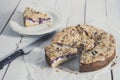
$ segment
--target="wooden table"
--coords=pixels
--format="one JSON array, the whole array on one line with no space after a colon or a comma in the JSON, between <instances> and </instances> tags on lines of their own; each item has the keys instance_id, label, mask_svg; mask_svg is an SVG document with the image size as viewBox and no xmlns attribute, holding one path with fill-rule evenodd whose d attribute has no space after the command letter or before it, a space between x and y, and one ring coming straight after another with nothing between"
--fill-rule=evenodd
<instances>
[{"instance_id":1,"label":"wooden table","mask_svg":"<svg viewBox=\"0 0 120 80\"><path fill-rule=\"evenodd\" d=\"M9 21L14 18L16 14L17 14L22 10L26 8L26 7L30 5L38 7L47 7L56 9L63 15L64 19L63 18L64 22L63 25L61 28L61 29L67 26L80 24L89 23L90 23L97 20L102 20L106 19L110 21L112 25L112 26L109 27L110 30L114 29L114 30L119 37L120 32L119 31L120 12L120 8L119 3L120 5L120 0L1 0L0 3L0 60L1 60L12 53L20 48L25 46L39 38L41 36L28 36L19 34L15 32L11 29L9 25ZM1 70L0 71L0 80L33 80L31 79L30 79L31 75L28 74L30 73L29 70L31 70L25 67L27 67L25 61L25 60L28 56L27 54L26 56L22 56L18 58L11 63L7 65ZM118 56L118 62L115 67L111 70L109 70L101 74L96 76L93 80L119 80L120 78L120 60L119 58L120 56ZM37 48L43 48L46 44L47 43L43 43ZM42 77L46 80L47 75L45 76L45 75ZM120 50L119 46L118 44L118 49ZM81 78L78 79L82 80ZM32 79L34 80L36 79ZM39 80L41 80L40 78ZM33 56L34 58L34 55ZM79 78L79 75L78 76Z\"/></svg>"}]
</instances>

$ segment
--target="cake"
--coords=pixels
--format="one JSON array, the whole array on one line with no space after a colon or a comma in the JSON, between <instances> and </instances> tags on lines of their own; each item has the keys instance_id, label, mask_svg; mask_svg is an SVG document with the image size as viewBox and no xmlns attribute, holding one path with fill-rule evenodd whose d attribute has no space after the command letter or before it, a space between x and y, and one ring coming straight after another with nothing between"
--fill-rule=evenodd
<instances>
[{"instance_id":1,"label":"cake","mask_svg":"<svg viewBox=\"0 0 120 80\"><path fill-rule=\"evenodd\" d=\"M28 27L34 26L45 23L50 23L51 21L51 17L46 13L42 13L44 12L37 11L29 7L28 7L24 10L23 14L24 24L27 28Z\"/></svg>"},{"instance_id":2,"label":"cake","mask_svg":"<svg viewBox=\"0 0 120 80\"><path fill-rule=\"evenodd\" d=\"M51 44L45 47L45 57L48 64L52 67L56 67L74 57L75 57L75 55L79 54L80 59L79 64L78 62L80 68L79 71L82 72L86 72L95 71L100 69L106 66L115 58L116 50L115 44L115 40L112 34L108 33L105 31L101 29L95 27L91 25L89 25L83 24L85 25L81 25L71 26L66 28L56 34L51 42Z\"/></svg>"},{"instance_id":3,"label":"cake","mask_svg":"<svg viewBox=\"0 0 120 80\"><path fill-rule=\"evenodd\" d=\"M46 55L45 56L48 63L51 67L55 67L64 62L70 59L75 56L78 52L78 50L79 49L68 46L57 44L52 44L46 47Z\"/></svg>"}]
</instances>

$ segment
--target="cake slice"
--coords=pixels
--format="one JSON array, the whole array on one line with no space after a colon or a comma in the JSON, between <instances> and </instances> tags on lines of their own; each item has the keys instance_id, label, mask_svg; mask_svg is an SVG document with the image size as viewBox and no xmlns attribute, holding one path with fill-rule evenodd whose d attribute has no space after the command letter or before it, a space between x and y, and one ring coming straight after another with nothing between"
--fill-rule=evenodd
<instances>
[{"instance_id":1,"label":"cake slice","mask_svg":"<svg viewBox=\"0 0 120 80\"><path fill-rule=\"evenodd\" d=\"M73 48L69 46L66 46L58 44L52 44L48 46L45 48L45 55L47 63L52 67L55 67L68 60L72 58L78 53L78 49L77 48Z\"/></svg>"},{"instance_id":2,"label":"cake slice","mask_svg":"<svg viewBox=\"0 0 120 80\"><path fill-rule=\"evenodd\" d=\"M31 8L27 7L24 11L23 13L24 25L27 27L29 27L41 24L46 23L50 23L51 21L51 19L49 15L45 13L37 11Z\"/></svg>"}]
</instances>

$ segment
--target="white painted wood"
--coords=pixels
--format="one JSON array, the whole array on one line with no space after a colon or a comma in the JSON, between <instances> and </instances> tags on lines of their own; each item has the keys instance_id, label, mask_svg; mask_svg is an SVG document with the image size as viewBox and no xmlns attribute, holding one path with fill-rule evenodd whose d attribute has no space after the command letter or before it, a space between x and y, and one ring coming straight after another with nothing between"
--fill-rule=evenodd
<instances>
[{"instance_id":1,"label":"white painted wood","mask_svg":"<svg viewBox=\"0 0 120 80\"><path fill-rule=\"evenodd\" d=\"M65 27L66 27L66 24L69 12L71 2L68 0L65 1L61 0L53 0L49 2L49 0L44 0L46 1L42 0L38 2L37 6L42 8L43 6L43 8L46 7L47 7L52 8L57 10L62 14L63 18L63 21L64 19L62 26L57 30L60 30ZM21 47L25 46L32 42L36 40L41 36L37 35L39 36L30 36L24 35L21 43L20 46ZM52 3L53 3L53 4L52 5ZM53 5L54 4L56 5ZM61 7L61 5L62 5L62 6ZM52 7L50 7L50 6L51 6ZM67 7L64 7L65 6Z\"/></svg>"},{"instance_id":2,"label":"white painted wood","mask_svg":"<svg viewBox=\"0 0 120 80\"><path fill-rule=\"evenodd\" d=\"M16 7L19 1L20 0L13 0L9 1L5 0L1 0L0 5L0 32L2 30L10 16ZM9 5L7 4L10 3Z\"/></svg>"},{"instance_id":3,"label":"white painted wood","mask_svg":"<svg viewBox=\"0 0 120 80\"><path fill-rule=\"evenodd\" d=\"M23 57L19 57L19 58L15 60L11 63L7 72L4 78L4 80L9 80L7 79L12 80L30 80L29 77L30 77L27 71L27 69L23 61L22 62Z\"/></svg>"},{"instance_id":4,"label":"white painted wood","mask_svg":"<svg viewBox=\"0 0 120 80\"><path fill-rule=\"evenodd\" d=\"M84 22L84 8L85 0L78 0L74 1L76 0L71 0L71 5L68 19L68 23L67 26L76 25L85 23Z\"/></svg>"},{"instance_id":5,"label":"white painted wood","mask_svg":"<svg viewBox=\"0 0 120 80\"><path fill-rule=\"evenodd\" d=\"M100 79L105 80L111 80L111 75L109 70L105 72L98 75L96 74L95 78L92 80L102 80Z\"/></svg>"},{"instance_id":6,"label":"white painted wood","mask_svg":"<svg viewBox=\"0 0 120 80\"><path fill-rule=\"evenodd\" d=\"M18 4L19 2L19 0L10 0L12 1L1 0L0 5L0 33L7 22L9 18ZM2 79L4 74L6 70L8 65L7 65L1 70L0 71L0 79ZM2 52L1 50L1 54L5 54ZM8 3L12 3L10 4L8 6ZM2 44L1 43L1 45L2 45ZM0 47L2 49L1 47L3 46Z\"/></svg>"},{"instance_id":7,"label":"white painted wood","mask_svg":"<svg viewBox=\"0 0 120 80\"><path fill-rule=\"evenodd\" d=\"M113 0L115 1L111 0L106 0L107 4L106 3L107 10L107 14L108 18L113 24L114 26L112 27L117 29L116 30L120 29L120 5L119 7L120 0Z\"/></svg>"},{"instance_id":8,"label":"white painted wood","mask_svg":"<svg viewBox=\"0 0 120 80\"><path fill-rule=\"evenodd\" d=\"M8 65L5 65L7 66L3 66L5 67L1 70L0 71L0 80L2 80L3 77Z\"/></svg>"},{"instance_id":9,"label":"white painted wood","mask_svg":"<svg viewBox=\"0 0 120 80\"><path fill-rule=\"evenodd\" d=\"M71 0L57 0L55 5L55 9L59 11L63 17L63 22L62 20L63 23L61 27L60 27L58 31L59 31L66 27L67 25L68 20L69 18L71 7L72 5Z\"/></svg>"},{"instance_id":10,"label":"white painted wood","mask_svg":"<svg viewBox=\"0 0 120 80\"><path fill-rule=\"evenodd\" d=\"M116 42L118 43L117 46L118 51L116 52L118 52L117 59L115 62L116 64L112 67L113 75L113 79L115 80L119 80L120 78L119 73L120 75L120 51L119 53L120 49L120 42L118 41ZM119 34L120 35L119 33L118 35L118 31L116 31L116 35L119 36L119 39L120 37ZM114 29L114 28L113 27L113 29Z\"/></svg>"},{"instance_id":11,"label":"white painted wood","mask_svg":"<svg viewBox=\"0 0 120 80\"><path fill-rule=\"evenodd\" d=\"M86 8L87 6L86 13L86 22L89 23L99 19L99 18L103 18L107 16L106 15L105 12L106 14L105 9L105 0L85 0L87 1L87 5Z\"/></svg>"},{"instance_id":12,"label":"white painted wood","mask_svg":"<svg viewBox=\"0 0 120 80\"><path fill-rule=\"evenodd\" d=\"M109 23L112 25L109 27L113 27L110 29L115 30L117 36L119 36L119 32L120 26L119 22L120 20L120 6L119 5L120 1L118 0L112 1L114 0L106 0L107 16L108 21L109 19ZM120 55L118 52L118 57L116 63L116 65L112 67L114 68L112 69L113 71L113 79L115 80L119 80L120 78L119 73L120 75ZM117 47L119 52L120 50L120 43L116 45L119 45Z\"/></svg>"},{"instance_id":13,"label":"white painted wood","mask_svg":"<svg viewBox=\"0 0 120 80\"><path fill-rule=\"evenodd\" d=\"M120 68L115 68L114 70L113 68L113 79L115 80L119 80L120 78ZM120 65L118 66L120 67ZM119 61L120 61L120 60L119 59Z\"/></svg>"},{"instance_id":14,"label":"white painted wood","mask_svg":"<svg viewBox=\"0 0 120 80\"><path fill-rule=\"evenodd\" d=\"M0 49L1 53L0 51L0 60L1 60L5 57L11 54L11 52L14 52L16 50L17 46L16 44L19 43L20 39L21 39L21 35L20 35L16 33L11 30L9 25L8 24L6 28L0 37L0 45L1 43ZM0 6L1 9L0 10L1 14L0 12L1 16L0 14L1 18L1 20L0 25L1 23L1 29L0 27L1 31L2 29L10 15L11 15L12 11L17 7L14 5L17 5L17 1L20 1L18 0L11 2L13 1L8 2L10 1L3 1L3 0L0 2L1 6L0 4L1 8ZM6 65L3 70L0 71L0 78L1 80L6 69ZM9 4L10 3L12 4Z\"/></svg>"}]
</instances>

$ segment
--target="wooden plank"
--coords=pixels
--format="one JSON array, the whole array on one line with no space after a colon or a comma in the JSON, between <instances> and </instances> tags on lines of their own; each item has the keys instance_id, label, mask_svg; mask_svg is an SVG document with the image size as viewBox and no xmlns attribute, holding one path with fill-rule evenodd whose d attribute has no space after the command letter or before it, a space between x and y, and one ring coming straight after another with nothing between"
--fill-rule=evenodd
<instances>
[{"instance_id":1,"label":"wooden plank","mask_svg":"<svg viewBox=\"0 0 120 80\"><path fill-rule=\"evenodd\" d=\"M18 44L21 38L21 35L17 34L14 32L13 33L13 29L12 31L10 27L7 23L6 26L6 27L4 31L1 32L3 32L0 37L0 44L2 45L0 49L1 53L0 56L0 60L1 60L7 56L9 55L16 50L18 46L17 47L17 42ZM10 11L15 10L11 8L16 8L15 5L16 4L17 5L16 1L18 0L14 1L12 3L8 1L5 2L7 2L6 4L3 0L2 2L1 0L1 5L4 5L4 4L2 4L3 1L5 4L5 6L4 8L7 8L5 9L1 9L1 12L3 12L2 15L4 17L1 17L2 22L0 23L5 22L6 22L6 21L8 17L8 16L13 17L9 15L9 11L11 14L12 12ZM0 76L1 74L0 79L4 80L3 79L3 74L5 77L5 73L4 72L8 70L6 70L7 66L7 64L1 72L0 70ZM2 30L2 25L1 28ZM10 3L12 4L9 4ZM5 14L6 13L8 14ZM3 24L4 26L4 23Z\"/></svg>"},{"instance_id":2,"label":"wooden plank","mask_svg":"<svg viewBox=\"0 0 120 80\"><path fill-rule=\"evenodd\" d=\"M84 5L85 1L86 0L75 0L77 1L71 0L71 5L70 9L71 9L69 13L68 22L67 26L73 25L82 24L84 23L84 7L85 3Z\"/></svg>"},{"instance_id":3,"label":"wooden plank","mask_svg":"<svg viewBox=\"0 0 120 80\"><path fill-rule=\"evenodd\" d=\"M12 80L31 80L29 79L30 75L29 77L28 72L26 68L25 64L22 59L23 59L23 57L19 57L19 58L15 60L11 63L7 72L3 80L9 80L7 79Z\"/></svg>"},{"instance_id":4,"label":"wooden plank","mask_svg":"<svg viewBox=\"0 0 120 80\"><path fill-rule=\"evenodd\" d=\"M62 20L63 23L61 27L60 27L58 31L59 31L66 27L67 25L68 19L70 14L71 6L72 5L71 0L57 0L56 3L55 8L57 11L58 9L61 14L63 18L63 22Z\"/></svg>"},{"instance_id":5,"label":"wooden plank","mask_svg":"<svg viewBox=\"0 0 120 80\"><path fill-rule=\"evenodd\" d=\"M13 46L8 44L8 43L10 43L11 41L13 41L14 44L14 40L12 40L12 38L13 36L16 36L16 34L14 35L14 32L10 29L10 27L8 27L8 29L7 29L3 32L3 34L0 35L0 43L1 43L1 45L4 45L1 47L0 51L1 49L0 60L5 57L5 55L7 55L7 54L5 54L7 50L4 50L7 49L7 46L8 46L8 51L9 51L9 49L12 49L10 47L12 47ZM12 10L13 7L16 8L16 6L12 4L10 4L10 7L8 6L7 8L6 5L8 5L8 2L6 3L3 1L5 3L5 6L4 6L6 9L3 9L3 10L6 10L6 11L2 11L2 9L1 10L3 13L0 14L5 14L4 12L11 12L10 10ZM7 19L7 13L6 16L4 15L2 17ZM3 20L1 19L3 22L6 22L6 20L4 19ZM6 39L6 38L10 38L10 40ZM15 49L16 49L16 45L15 45ZM15 1L15 4L16 4L16 1ZM1 5L3 4L1 3ZM8 53L9 54L10 52ZM9 9L9 8L11 8ZM18 37L19 37L20 35ZM13 1L14 2L14 1ZM3 7L3 6L2 7ZM9 14L9 13L8 14ZM3 24L4 24L4 23ZM9 25L8 26L9 26ZM1 27L2 27L2 26ZM3 26L4 27L4 26ZM13 32L13 33L12 33ZM11 34L11 35L10 34ZM13 34L13 35L12 34ZM12 36L12 37L11 37ZM10 42L9 42L10 41ZM6 43L6 44L5 44ZM9 45L9 46L8 46ZM3 54L4 53L4 54Z\"/></svg>"},{"instance_id":6,"label":"wooden plank","mask_svg":"<svg viewBox=\"0 0 120 80\"><path fill-rule=\"evenodd\" d=\"M117 64L116 62L116 64L113 68L112 70L113 76L113 80L119 80L120 78L119 73L120 75L120 61L119 63L120 59L119 57ZM120 55L119 56L120 58Z\"/></svg>"},{"instance_id":7,"label":"wooden plank","mask_svg":"<svg viewBox=\"0 0 120 80\"><path fill-rule=\"evenodd\" d=\"M0 5L0 9L1 7L0 12L0 32L1 34L3 30L6 25L6 24L9 20L11 16L14 12L15 9L19 3L19 0L10 0L12 1L1 0ZM6 73L8 65L7 65L1 70L0 71L0 79L2 80L4 76ZM8 3L12 3L10 4L8 6ZM1 60L1 59L0 58L0 60Z\"/></svg>"},{"instance_id":8,"label":"wooden plank","mask_svg":"<svg viewBox=\"0 0 120 80\"><path fill-rule=\"evenodd\" d=\"M106 4L107 12L107 16L108 18L114 26L113 27L114 29L115 27L117 31L118 30L120 25L119 23L120 19L120 9L119 11L120 7L119 5L120 1L120 0L113 0L115 1L111 0L106 0Z\"/></svg>"},{"instance_id":9,"label":"wooden plank","mask_svg":"<svg viewBox=\"0 0 120 80\"><path fill-rule=\"evenodd\" d=\"M6 73L8 65L4 66L5 67L1 70L0 71L0 80L1 80L5 77L4 76Z\"/></svg>"},{"instance_id":10,"label":"wooden plank","mask_svg":"<svg viewBox=\"0 0 120 80\"><path fill-rule=\"evenodd\" d=\"M89 23L99 19L104 18L106 17L105 6L105 0L85 0L87 1L86 5L87 4L86 8L87 6L86 13L86 22Z\"/></svg>"},{"instance_id":11,"label":"wooden plank","mask_svg":"<svg viewBox=\"0 0 120 80\"><path fill-rule=\"evenodd\" d=\"M119 16L120 12L119 10L120 8L119 4L120 2L119 0L112 1L114 0L106 0L106 4L107 16L108 21L111 26L110 26L112 30L116 30L113 32L115 32L118 40L117 41L117 45L118 51L117 50L118 54L118 57L116 63L115 67L114 65L111 71L111 75L113 75L112 80L119 80L120 78L119 73L120 75L120 70L119 65L120 67L120 61L119 63L120 59L120 55L119 52L120 48L120 44L119 41L118 41L120 38L119 39L119 34L120 34L118 30L119 30L119 25L120 27L119 23L120 19L120 14Z\"/></svg>"},{"instance_id":12,"label":"wooden plank","mask_svg":"<svg viewBox=\"0 0 120 80\"><path fill-rule=\"evenodd\" d=\"M9 19L9 17L13 14L14 10L18 4L20 0L13 0L9 1L5 0L1 0L0 5L0 9L1 7L0 12L0 33L4 27ZM7 4L10 3L9 5Z\"/></svg>"},{"instance_id":13,"label":"wooden plank","mask_svg":"<svg viewBox=\"0 0 120 80\"><path fill-rule=\"evenodd\" d=\"M94 80L102 80L100 79L107 80L111 80L111 76L110 78L111 75L109 70L105 72L97 75L95 76Z\"/></svg>"},{"instance_id":14,"label":"wooden plank","mask_svg":"<svg viewBox=\"0 0 120 80\"><path fill-rule=\"evenodd\" d=\"M113 80L119 80L120 78L119 74L120 74L120 42L119 42L120 36L119 35L120 35L119 31L118 30L116 31L116 29L114 30L114 28L111 29L114 30L115 33L117 37L117 38L116 38L117 40L116 40L116 45L118 46L116 47L117 48L117 51L116 52L117 52L117 59L114 61L115 62L115 65L112 67L111 71L112 70L112 74L113 74ZM113 26L112 26L113 27Z\"/></svg>"}]
</instances>

